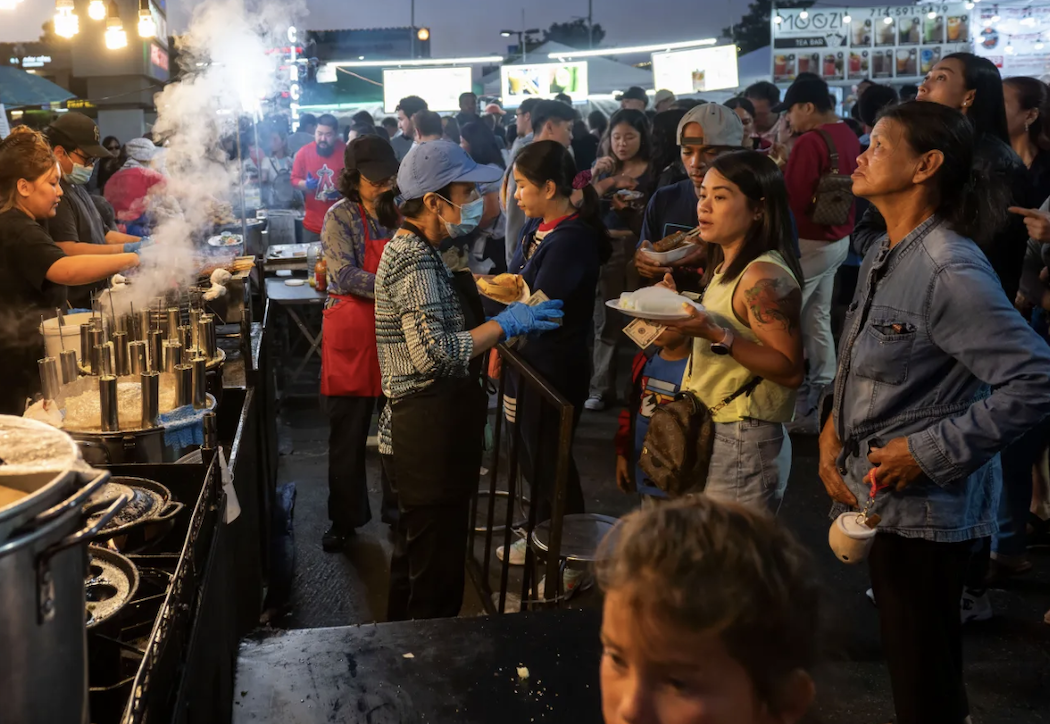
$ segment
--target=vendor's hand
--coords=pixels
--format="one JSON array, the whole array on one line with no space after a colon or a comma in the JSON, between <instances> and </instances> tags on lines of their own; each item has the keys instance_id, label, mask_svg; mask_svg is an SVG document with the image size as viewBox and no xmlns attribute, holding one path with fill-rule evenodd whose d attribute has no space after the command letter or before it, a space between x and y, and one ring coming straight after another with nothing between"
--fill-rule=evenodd
<instances>
[{"instance_id":1,"label":"vendor's hand","mask_svg":"<svg viewBox=\"0 0 1050 724\"><path fill-rule=\"evenodd\" d=\"M819 459L818 472L828 494L836 502L842 503L854 508L858 505L856 497L848 488L837 467L837 459L842 449L842 445L835 430L832 418L828 417L819 439Z\"/></svg>"},{"instance_id":2,"label":"vendor's hand","mask_svg":"<svg viewBox=\"0 0 1050 724\"><path fill-rule=\"evenodd\" d=\"M1050 243L1050 213L1035 209L1027 209L1020 207L1009 207L1009 212L1023 216L1028 233L1031 239L1043 243Z\"/></svg>"},{"instance_id":3,"label":"vendor's hand","mask_svg":"<svg viewBox=\"0 0 1050 724\"><path fill-rule=\"evenodd\" d=\"M305 182L305 186L307 190L316 190L318 187L320 182L319 178L315 176L311 173L308 173Z\"/></svg>"},{"instance_id":4,"label":"vendor's hand","mask_svg":"<svg viewBox=\"0 0 1050 724\"><path fill-rule=\"evenodd\" d=\"M722 340L725 335L725 330L714 322L708 314L697 309L690 304L683 303L683 311L690 315L687 319L669 320L662 322L665 326L686 336L703 338L713 342Z\"/></svg>"},{"instance_id":5,"label":"vendor's hand","mask_svg":"<svg viewBox=\"0 0 1050 724\"><path fill-rule=\"evenodd\" d=\"M513 303L493 319L504 330L504 337L508 339L534 332L552 331L560 326L556 320L560 320L563 316L562 308L563 304L562 300L550 300L531 307L521 303Z\"/></svg>"},{"instance_id":6,"label":"vendor's hand","mask_svg":"<svg viewBox=\"0 0 1050 724\"><path fill-rule=\"evenodd\" d=\"M612 174L615 170L615 162L612 157L607 156L598 159L595 163L592 169L592 176L596 177L601 174Z\"/></svg>"},{"instance_id":7,"label":"vendor's hand","mask_svg":"<svg viewBox=\"0 0 1050 724\"><path fill-rule=\"evenodd\" d=\"M618 455L616 461L616 478L617 486L622 492L627 493L634 492L634 487L631 482L629 467L629 463L626 457Z\"/></svg>"},{"instance_id":8,"label":"vendor's hand","mask_svg":"<svg viewBox=\"0 0 1050 724\"><path fill-rule=\"evenodd\" d=\"M873 447L868 456L869 462L877 468L876 476L879 486L894 487L898 492L903 490L912 482L921 475L923 471L909 451L907 437L899 437L892 440L882 448Z\"/></svg>"},{"instance_id":9,"label":"vendor's hand","mask_svg":"<svg viewBox=\"0 0 1050 724\"><path fill-rule=\"evenodd\" d=\"M660 278L671 271L671 267L662 265L646 252L654 252L652 245L649 241L643 241L635 253L634 258L634 262L636 269L641 276L646 278L653 279Z\"/></svg>"}]
</instances>

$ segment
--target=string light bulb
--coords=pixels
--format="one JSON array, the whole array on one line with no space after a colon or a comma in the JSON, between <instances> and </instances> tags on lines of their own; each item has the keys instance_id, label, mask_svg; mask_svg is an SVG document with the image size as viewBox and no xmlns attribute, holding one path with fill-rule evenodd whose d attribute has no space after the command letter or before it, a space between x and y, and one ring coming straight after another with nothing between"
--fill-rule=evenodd
<instances>
[{"instance_id":1,"label":"string light bulb","mask_svg":"<svg viewBox=\"0 0 1050 724\"><path fill-rule=\"evenodd\" d=\"M774 18L774 24L779 25L783 22L783 18L778 12L776 16Z\"/></svg>"},{"instance_id":2,"label":"string light bulb","mask_svg":"<svg viewBox=\"0 0 1050 724\"><path fill-rule=\"evenodd\" d=\"M107 48L113 50L121 49L127 46L127 34L123 28L119 13L119 9L116 4L115 0L111 0L107 22L107 28L105 32L105 43Z\"/></svg>"},{"instance_id":3,"label":"string light bulb","mask_svg":"<svg viewBox=\"0 0 1050 724\"><path fill-rule=\"evenodd\" d=\"M841 21L845 24L850 24L852 21L851 14L850 16L848 9L843 16Z\"/></svg>"},{"instance_id":4,"label":"string light bulb","mask_svg":"<svg viewBox=\"0 0 1050 724\"><path fill-rule=\"evenodd\" d=\"M936 19L937 15L936 11L930 10L927 14L927 18L931 20Z\"/></svg>"},{"instance_id":5,"label":"string light bulb","mask_svg":"<svg viewBox=\"0 0 1050 724\"><path fill-rule=\"evenodd\" d=\"M1007 44L1004 49L1006 54L1014 54L1014 48L1012 44L1012 39L1008 39Z\"/></svg>"},{"instance_id":6,"label":"string light bulb","mask_svg":"<svg viewBox=\"0 0 1050 724\"><path fill-rule=\"evenodd\" d=\"M883 18L884 25L885 24L890 26L893 22L893 18L888 15Z\"/></svg>"},{"instance_id":7,"label":"string light bulb","mask_svg":"<svg viewBox=\"0 0 1050 724\"><path fill-rule=\"evenodd\" d=\"M1000 22L1001 18L998 11L998 5L993 5L993 15L991 19L991 23L995 24Z\"/></svg>"},{"instance_id":8,"label":"string light bulb","mask_svg":"<svg viewBox=\"0 0 1050 724\"><path fill-rule=\"evenodd\" d=\"M141 38L152 38L156 36L157 29L152 12L149 6L149 0L141 0L140 4L138 26L138 33Z\"/></svg>"},{"instance_id":9,"label":"string light bulb","mask_svg":"<svg viewBox=\"0 0 1050 724\"><path fill-rule=\"evenodd\" d=\"M54 32L60 37L67 38L71 38L79 32L79 18L75 11L74 0L56 0L56 12L53 22Z\"/></svg>"},{"instance_id":10,"label":"string light bulb","mask_svg":"<svg viewBox=\"0 0 1050 724\"><path fill-rule=\"evenodd\" d=\"M965 9L970 10L974 9L975 3L973 2L966 2L964 5Z\"/></svg>"},{"instance_id":11,"label":"string light bulb","mask_svg":"<svg viewBox=\"0 0 1050 724\"><path fill-rule=\"evenodd\" d=\"M804 20L808 19L809 15L808 11L803 9L799 14L799 19Z\"/></svg>"},{"instance_id":12,"label":"string light bulb","mask_svg":"<svg viewBox=\"0 0 1050 724\"><path fill-rule=\"evenodd\" d=\"M88 14L89 18L96 21L100 21L106 18L107 13L105 3L101 0L91 0L88 7Z\"/></svg>"}]
</instances>

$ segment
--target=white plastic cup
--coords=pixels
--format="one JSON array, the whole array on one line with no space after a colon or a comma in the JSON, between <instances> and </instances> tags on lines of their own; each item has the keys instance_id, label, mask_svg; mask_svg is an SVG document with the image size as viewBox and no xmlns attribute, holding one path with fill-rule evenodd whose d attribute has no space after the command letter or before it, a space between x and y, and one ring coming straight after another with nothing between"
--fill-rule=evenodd
<instances>
[{"instance_id":1,"label":"white plastic cup","mask_svg":"<svg viewBox=\"0 0 1050 724\"><path fill-rule=\"evenodd\" d=\"M838 559L844 563L851 565L859 564L865 560L874 542L876 529L870 528L865 524L863 515L859 512L851 511L842 514L833 521L829 533L829 544Z\"/></svg>"}]
</instances>

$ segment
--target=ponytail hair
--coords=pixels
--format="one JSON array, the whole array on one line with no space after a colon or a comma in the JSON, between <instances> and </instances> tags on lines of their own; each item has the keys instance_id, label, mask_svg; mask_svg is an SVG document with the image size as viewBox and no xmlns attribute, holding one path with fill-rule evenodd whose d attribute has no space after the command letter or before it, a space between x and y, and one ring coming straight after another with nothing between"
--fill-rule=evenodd
<instances>
[{"instance_id":1,"label":"ponytail hair","mask_svg":"<svg viewBox=\"0 0 1050 724\"><path fill-rule=\"evenodd\" d=\"M398 202L401 193L396 184L393 188L380 194L377 198L375 204L375 210L379 223L386 228L391 229L398 228L404 219L417 217L425 211L425 207L422 197ZM451 183L434 192L447 199L452 196Z\"/></svg>"},{"instance_id":2,"label":"ponytail hair","mask_svg":"<svg viewBox=\"0 0 1050 724\"><path fill-rule=\"evenodd\" d=\"M554 183L558 196L571 199L575 190L582 190L583 198L582 203L578 208L578 215L581 221L593 230L598 238L600 259L603 264L612 256L612 244L607 228L602 220L598 195L591 184L585 184L582 189L575 189L573 182L576 176L575 163L567 149L557 141L534 141L526 146L517 156L514 166L532 184L542 187L549 181Z\"/></svg>"}]
</instances>

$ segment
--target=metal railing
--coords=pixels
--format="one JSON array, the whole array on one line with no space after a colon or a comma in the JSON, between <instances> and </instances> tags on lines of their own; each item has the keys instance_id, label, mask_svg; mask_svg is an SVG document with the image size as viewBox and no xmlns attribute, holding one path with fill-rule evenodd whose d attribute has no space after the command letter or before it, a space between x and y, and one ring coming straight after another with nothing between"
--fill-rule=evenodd
<instances>
[{"instance_id":1,"label":"metal railing","mask_svg":"<svg viewBox=\"0 0 1050 724\"><path fill-rule=\"evenodd\" d=\"M554 480L544 480L538 472L538 458L532 464L531 497L525 529L526 550L521 595L521 611L534 605L543 606L557 605L561 598L560 554L567 485L572 449L574 407L510 347L500 343L490 354L500 354L502 369L499 380L493 440L493 456L488 490L487 523L478 530L478 500L486 491L480 490L473 496L470 516L467 569L488 613L502 613L506 611L516 485L525 485L519 470L523 434L533 434L521 428L526 405L548 405L556 411L558 420L558 442ZM532 545L532 536L537 524L537 509L548 494L550 483L554 483L546 558L546 577L542 600L538 596L532 581L536 555ZM498 604L494 599L489 571L493 555L493 533L501 529L505 554L501 566ZM513 426L507 421L504 405L508 375L514 375L517 382L515 420ZM507 472L505 525L499 527L496 520L499 479L505 463ZM482 560L477 559L476 537L480 530L485 532ZM538 428L534 439L543 439L545 416L537 413ZM509 445L503 445L504 429L509 432Z\"/></svg>"}]
</instances>

